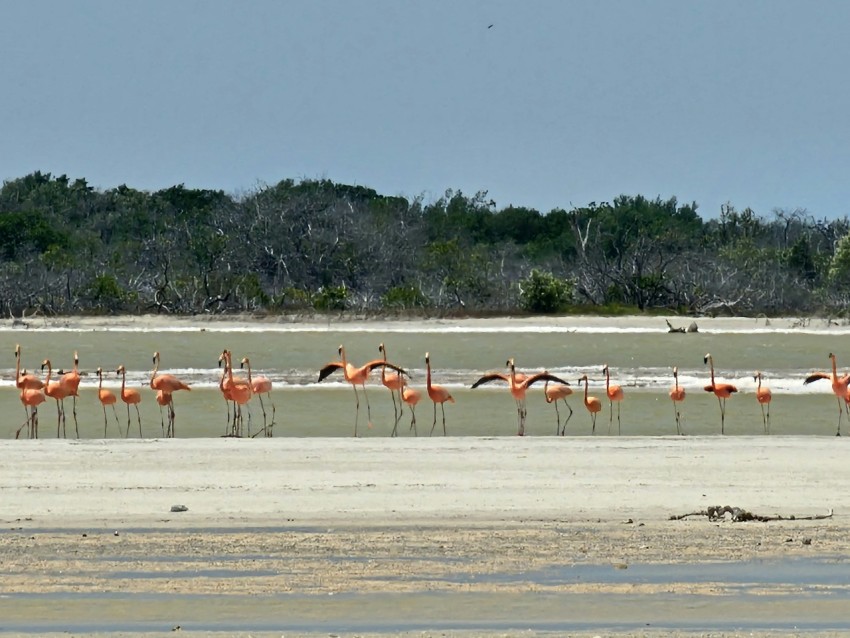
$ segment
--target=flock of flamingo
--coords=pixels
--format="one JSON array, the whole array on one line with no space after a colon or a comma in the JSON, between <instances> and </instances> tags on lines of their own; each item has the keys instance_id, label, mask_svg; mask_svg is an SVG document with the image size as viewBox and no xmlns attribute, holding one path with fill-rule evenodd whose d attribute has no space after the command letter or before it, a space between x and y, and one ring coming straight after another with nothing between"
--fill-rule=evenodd
<instances>
[{"instance_id":1,"label":"flock of flamingo","mask_svg":"<svg viewBox=\"0 0 850 638\"><path fill-rule=\"evenodd\" d=\"M358 434L360 400L357 387L361 386L367 406L367 416L371 428L371 411L365 385L374 369L381 368L381 384L390 390L394 408L394 423L391 436L396 436L405 404L410 409L410 430L417 434L415 408L422 398L422 392L410 386L408 371L387 360L387 349L382 342L377 349L383 355L358 367L347 361L344 346L338 346L339 360L327 363L319 370L318 383L339 370L355 392L354 437ZM76 404L80 379L78 354L74 352L74 367L69 373L60 371L56 380L52 379L53 369L49 358L43 361L41 370L48 369L44 379L21 369L21 347L17 344L15 380L27 417L16 433L17 439L26 426L29 439L38 437L38 406L49 398L55 399L57 407L57 436L65 436L64 399L73 398L73 415L78 439ZM506 362L507 372L490 372L480 377L471 385L473 389L492 382L506 383L516 403L518 436L525 434L526 394L531 386L543 382L545 402L554 404L556 412L556 435L564 435L573 411L565 399L574 393L568 382L544 370L533 374L518 372L513 357ZM234 376L232 353L225 349L219 357L219 366L224 365L219 386L228 408L226 436L244 436L242 408L255 396L259 398L265 424L259 432L271 437L276 407L271 402L272 418L269 424L262 394L270 400L271 382L267 377L253 375L249 358L242 357L239 368L247 368L247 377ZM175 437L173 393L192 388L172 374L159 374L160 354L154 351L150 386L160 407L162 436ZM850 414L850 373L839 377L835 355L830 352L831 372L815 372L804 378L804 385L823 379L829 380L838 402L839 414L836 436L840 436L842 414L846 411ZM437 425L437 404L441 410L443 435L447 434L444 403L456 401L446 388L432 382L430 353L425 353L426 391L433 405L432 435ZM710 367L710 383L703 388L717 397L721 415L721 434L725 433L726 400L739 391L733 384L716 382L712 354L704 355L704 363ZM135 406L140 438L142 427L138 405L141 401L140 391L126 387L126 369L120 364L114 372L122 378L120 398L127 406L127 427L124 436L129 436L131 425L130 405ZM618 434L620 430L620 405L624 399L623 387L611 383L610 369L606 363L602 370L606 380L606 397L609 403L609 433L612 429L615 403L617 407ZM98 397L103 408L105 437L108 428L107 406L111 406L120 433L120 426L115 406L119 398L103 385L103 369L98 366ZM765 433L769 433L771 390L762 383L762 372L756 371L753 379L757 381L756 398L761 406ZM673 385L669 391L675 414L677 433L682 434L680 405L685 399L685 389L678 383L678 367L672 367ZM601 399L589 395L588 378L584 373L577 382L584 384L583 403L591 418L592 432L595 433L597 414L603 410ZM561 400L570 412L562 426L558 405ZM167 407L167 424L162 412Z\"/></svg>"}]
</instances>

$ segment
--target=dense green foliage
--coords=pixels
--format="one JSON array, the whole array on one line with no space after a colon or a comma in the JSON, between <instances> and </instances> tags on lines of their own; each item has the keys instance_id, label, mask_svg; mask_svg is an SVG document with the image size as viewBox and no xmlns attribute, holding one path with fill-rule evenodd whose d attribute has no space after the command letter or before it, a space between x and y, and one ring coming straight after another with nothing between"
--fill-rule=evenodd
<instances>
[{"instance_id":1,"label":"dense green foliage","mask_svg":"<svg viewBox=\"0 0 850 638\"><path fill-rule=\"evenodd\" d=\"M850 222L817 220L802 210L776 210L767 218L726 205L716 219L702 220L695 204L623 195L609 202L544 213L514 205L499 210L483 191L472 196L450 190L434 202L381 195L372 189L320 180L287 180L238 196L177 186L151 193L123 186L100 192L85 182L38 172L4 183L0 193L0 301L4 315L38 311L46 314L152 312L191 313L321 311L491 312L554 312L624 308L692 313L843 313L850 291Z\"/></svg>"}]
</instances>

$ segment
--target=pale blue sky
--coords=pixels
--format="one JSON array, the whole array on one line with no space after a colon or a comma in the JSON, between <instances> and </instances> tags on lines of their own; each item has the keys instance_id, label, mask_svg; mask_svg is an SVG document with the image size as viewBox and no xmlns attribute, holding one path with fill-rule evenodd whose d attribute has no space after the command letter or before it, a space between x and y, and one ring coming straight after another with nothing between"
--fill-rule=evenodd
<instances>
[{"instance_id":1,"label":"pale blue sky","mask_svg":"<svg viewBox=\"0 0 850 638\"><path fill-rule=\"evenodd\" d=\"M635 194L697 202L704 217L715 217L724 201L768 216L774 208L805 208L818 219L850 214L850 2L767 0L521 1L446 0L400 1L0 0L0 180L13 179L37 170L85 178L101 190L123 184L151 191L176 184L238 193L287 178L323 178L371 187L385 194L437 199L446 189L487 190L500 208L512 204L548 211Z\"/></svg>"}]
</instances>

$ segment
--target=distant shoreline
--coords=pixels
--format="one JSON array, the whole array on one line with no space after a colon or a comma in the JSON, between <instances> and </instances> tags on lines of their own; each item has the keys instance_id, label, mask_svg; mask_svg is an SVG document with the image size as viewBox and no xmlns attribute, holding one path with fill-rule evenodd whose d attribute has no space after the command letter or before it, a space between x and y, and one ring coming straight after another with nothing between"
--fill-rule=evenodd
<instances>
[{"instance_id":1,"label":"distant shoreline","mask_svg":"<svg viewBox=\"0 0 850 638\"><path fill-rule=\"evenodd\" d=\"M700 317L631 315L619 316L581 315L557 315L478 317L398 317L349 314L332 315L306 314L272 315L255 315L247 313L222 315L166 315L162 314L95 316L32 317L24 319L10 319L0 323L0 330L64 329L68 330L181 328L202 330L214 326L226 326L230 329L294 325L323 330L354 325L375 327L420 324L424 326L440 325L487 329L496 326L520 329L524 327L548 327L560 329L605 328L626 328L668 332L668 327L687 329L693 322L701 332L754 329L784 331L794 330L840 332L847 330L850 326L828 318L786 317Z\"/></svg>"}]
</instances>

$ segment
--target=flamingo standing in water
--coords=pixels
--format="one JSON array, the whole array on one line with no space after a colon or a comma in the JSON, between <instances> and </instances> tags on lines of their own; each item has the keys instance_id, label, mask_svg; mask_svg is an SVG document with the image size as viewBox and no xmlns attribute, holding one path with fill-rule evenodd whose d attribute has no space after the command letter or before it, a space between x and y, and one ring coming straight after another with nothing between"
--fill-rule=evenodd
<instances>
[{"instance_id":1,"label":"flamingo standing in water","mask_svg":"<svg viewBox=\"0 0 850 638\"><path fill-rule=\"evenodd\" d=\"M390 391L394 410L394 425L391 436L395 436L397 432L398 423L402 415L402 399L401 394L405 384L402 375L395 372L387 373L386 366L382 366L381 371L381 383ZM387 359L387 352L384 344L380 342L378 351L382 353L385 362ZM396 394L400 395L397 407L396 400Z\"/></svg>"},{"instance_id":2,"label":"flamingo standing in water","mask_svg":"<svg viewBox=\"0 0 850 638\"><path fill-rule=\"evenodd\" d=\"M585 373L579 380L580 385L583 381L585 385L583 402L591 417L592 421L592 434L595 434L596 416L602 409L601 401L597 397L589 396L588 393L588 378Z\"/></svg>"},{"instance_id":3,"label":"flamingo standing in water","mask_svg":"<svg viewBox=\"0 0 850 638\"><path fill-rule=\"evenodd\" d=\"M525 420L527 415L526 400L526 394L529 387L535 383L541 381L558 383L567 386L567 382L545 371L530 375L523 375L520 381L517 376L514 359L507 359L506 365L510 371L509 375L501 373L490 373L479 378L472 386L472 390L483 384L495 381L506 381L509 385L509 389L516 402L518 423L518 435L523 436L525 432Z\"/></svg>"},{"instance_id":4,"label":"flamingo standing in water","mask_svg":"<svg viewBox=\"0 0 850 638\"><path fill-rule=\"evenodd\" d=\"M821 379L827 379L831 381L832 390L837 398L839 407L839 416L836 436L840 436L840 430L842 414L846 407L846 402L842 403L848 394L848 387L850 384L850 374L839 377L837 371L836 357L834 353L829 353L832 365L832 373L816 372L810 375L804 380L804 384L808 384Z\"/></svg>"},{"instance_id":5,"label":"flamingo standing in water","mask_svg":"<svg viewBox=\"0 0 850 638\"><path fill-rule=\"evenodd\" d=\"M222 353L225 363L225 373L226 379L219 383L226 400L233 402L233 421L230 436L241 437L243 420L241 406L247 405L252 396L252 387L249 379L234 377L232 363L232 352L226 349ZM250 410L249 412L249 422L250 420Z\"/></svg>"},{"instance_id":6,"label":"flamingo standing in water","mask_svg":"<svg viewBox=\"0 0 850 638\"><path fill-rule=\"evenodd\" d=\"M163 437L165 436L166 430L165 419L163 415L163 407L168 407L168 429L171 430L172 426L172 395L162 390L157 390L156 397L156 401L160 407L161 419L161 428Z\"/></svg>"},{"instance_id":7,"label":"flamingo standing in water","mask_svg":"<svg viewBox=\"0 0 850 638\"><path fill-rule=\"evenodd\" d=\"M772 392L767 386L763 386L762 381L763 374L759 371L756 371L754 375L754 381L757 381L756 398L761 407L763 417L764 433L770 433L770 414L769 410L772 397Z\"/></svg>"},{"instance_id":8,"label":"flamingo standing in water","mask_svg":"<svg viewBox=\"0 0 850 638\"><path fill-rule=\"evenodd\" d=\"M161 390L169 394L182 390L191 391L191 387L173 375L169 374L158 374L160 362L160 354L158 351L153 353L153 359L154 367L149 385L153 389L158 391ZM175 409L174 411L173 400L170 404L169 414L170 420L170 429L165 436L175 437Z\"/></svg>"},{"instance_id":9,"label":"flamingo standing in water","mask_svg":"<svg viewBox=\"0 0 850 638\"><path fill-rule=\"evenodd\" d=\"M624 393L620 385L610 385L610 374L608 364L605 364L602 371L606 377L606 394L609 400L609 435L613 420L613 403L616 402L618 406L618 434L621 434L620 405L624 398Z\"/></svg>"},{"instance_id":10,"label":"flamingo standing in water","mask_svg":"<svg viewBox=\"0 0 850 638\"><path fill-rule=\"evenodd\" d=\"M68 395L72 397L72 413L74 420L76 436L79 439L79 432L76 408L76 400L81 379L78 368L79 360L77 350L74 353L74 365L72 371L62 374L60 378L60 382L67 391ZM63 423L65 418L64 415L64 403L63 406Z\"/></svg>"},{"instance_id":11,"label":"flamingo standing in water","mask_svg":"<svg viewBox=\"0 0 850 638\"><path fill-rule=\"evenodd\" d=\"M354 390L356 402L356 413L354 431L354 436L357 436L359 413L359 397L356 386L360 385L363 391L367 406L368 426L372 428L370 407L365 384L371 371L380 366L388 367L400 374L408 375L405 370L393 364L389 363L384 359L375 359L359 367L347 362L344 347L340 344L338 351L341 360L328 363L320 369L318 380L319 383L337 370L342 370L345 381L351 384Z\"/></svg>"},{"instance_id":12,"label":"flamingo standing in water","mask_svg":"<svg viewBox=\"0 0 850 638\"><path fill-rule=\"evenodd\" d=\"M106 405L112 405L117 427L120 434L120 427L115 406L117 399L116 395L109 390L102 387L102 368L98 367L96 371L99 380L98 387L98 398L102 405L104 417L104 439L107 435L107 424Z\"/></svg>"},{"instance_id":13,"label":"flamingo standing in water","mask_svg":"<svg viewBox=\"0 0 850 638\"><path fill-rule=\"evenodd\" d=\"M16 358L15 383L20 392L20 399L24 407L26 418L24 424L16 431L16 438L18 438L23 427L28 427L28 438L37 438L37 406L46 400L43 392L44 382L35 375L21 372L21 346L16 344L15 354Z\"/></svg>"},{"instance_id":14,"label":"flamingo standing in water","mask_svg":"<svg viewBox=\"0 0 850 638\"><path fill-rule=\"evenodd\" d=\"M56 401L57 411L57 438L60 438L60 432L63 436L65 432L64 400L69 394L69 389L63 386L61 381L51 381L52 371L52 365L49 359L45 359L42 364L42 371L46 365L48 370L47 376L44 382L45 384L44 391L46 395Z\"/></svg>"},{"instance_id":15,"label":"flamingo standing in water","mask_svg":"<svg viewBox=\"0 0 850 638\"><path fill-rule=\"evenodd\" d=\"M711 372L711 384L704 386L705 391L714 393L718 400L721 411L721 434L725 434L725 406L726 400L734 393L738 392L736 386L726 383L716 383L713 362L713 358L709 352L704 357L704 363L709 364Z\"/></svg>"},{"instance_id":16,"label":"flamingo standing in water","mask_svg":"<svg viewBox=\"0 0 850 638\"><path fill-rule=\"evenodd\" d=\"M233 425L232 436L242 437L242 428L244 421L242 413L242 406L247 406L253 394L250 371L247 378L240 378L234 377L234 371L232 361L232 351L225 350L227 374L228 378L226 386L228 390L228 395L234 404ZM249 428L248 432L250 436L250 407L248 407L249 423Z\"/></svg>"},{"instance_id":17,"label":"flamingo standing in water","mask_svg":"<svg viewBox=\"0 0 850 638\"><path fill-rule=\"evenodd\" d=\"M427 375L426 378L426 386L427 392L434 405L434 416L431 431L432 436L436 425L436 407L439 402L442 414L442 421L444 436L447 434L444 407L445 402L455 403L455 399L451 395L447 389L442 386L436 384L432 384L432 378L429 353L426 353L425 358Z\"/></svg>"},{"instance_id":18,"label":"flamingo standing in water","mask_svg":"<svg viewBox=\"0 0 850 638\"><path fill-rule=\"evenodd\" d=\"M219 387L227 406L227 422L225 436L237 436L238 434L236 430L237 426L236 418L237 410L237 405L234 400L232 395L232 391L234 384L238 384L247 385L247 380L234 378L230 371L229 362L230 350L224 349L221 354L218 361L220 367L224 361L224 366L220 382ZM231 427L231 417L230 404L233 403L233 421Z\"/></svg>"},{"instance_id":19,"label":"flamingo standing in water","mask_svg":"<svg viewBox=\"0 0 850 638\"><path fill-rule=\"evenodd\" d=\"M566 397L571 395L573 392L572 388L568 385L561 383L549 385L549 380L546 380L544 386L544 395L547 403L553 403L555 407L557 420L556 431L556 435L564 436L567 424L573 414L573 410L566 400ZM569 411L569 415L564 423L563 429L561 428L558 404L558 400L562 400Z\"/></svg>"},{"instance_id":20,"label":"flamingo standing in water","mask_svg":"<svg viewBox=\"0 0 850 638\"><path fill-rule=\"evenodd\" d=\"M264 425L263 432L266 437L272 437L275 420L276 407L271 398L270 393L272 389L272 381L265 376L254 376L252 382L252 392L259 400L264 419ZM267 415L262 396L264 393L271 404L272 412L271 424L267 424Z\"/></svg>"},{"instance_id":21,"label":"flamingo standing in water","mask_svg":"<svg viewBox=\"0 0 850 638\"><path fill-rule=\"evenodd\" d=\"M134 405L136 411L139 428L140 438L143 438L139 407L138 406L141 401L141 396L140 392L134 389L126 388L126 372L125 367L122 363L115 372L121 376L122 380L120 395L122 400L127 406L127 410L128 424L126 434L128 438L131 423L130 410L130 405Z\"/></svg>"},{"instance_id":22,"label":"flamingo standing in water","mask_svg":"<svg viewBox=\"0 0 850 638\"><path fill-rule=\"evenodd\" d=\"M673 369L674 384L669 393L674 409L676 421L677 434L682 434L681 419L681 415L678 404L684 401L685 397L685 389L678 384L678 367L674 366Z\"/></svg>"},{"instance_id":23,"label":"flamingo standing in water","mask_svg":"<svg viewBox=\"0 0 850 638\"><path fill-rule=\"evenodd\" d=\"M249 402L254 394L254 381L251 375L251 361L246 357L242 357L242 359L239 363L239 368L248 368L248 387L252 390L247 394ZM249 406L248 411L248 436L251 436L251 410ZM242 416L240 411L239 417L241 421ZM239 403L239 397L235 402Z\"/></svg>"},{"instance_id":24,"label":"flamingo standing in water","mask_svg":"<svg viewBox=\"0 0 850 638\"><path fill-rule=\"evenodd\" d=\"M409 406L411 414L411 422L410 429L414 432L414 436L418 436L416 426L415 407L421 399L421 392L407 385L406 380L405 381L401 393L401 400Z\"/></svg>"}]
</instances>

